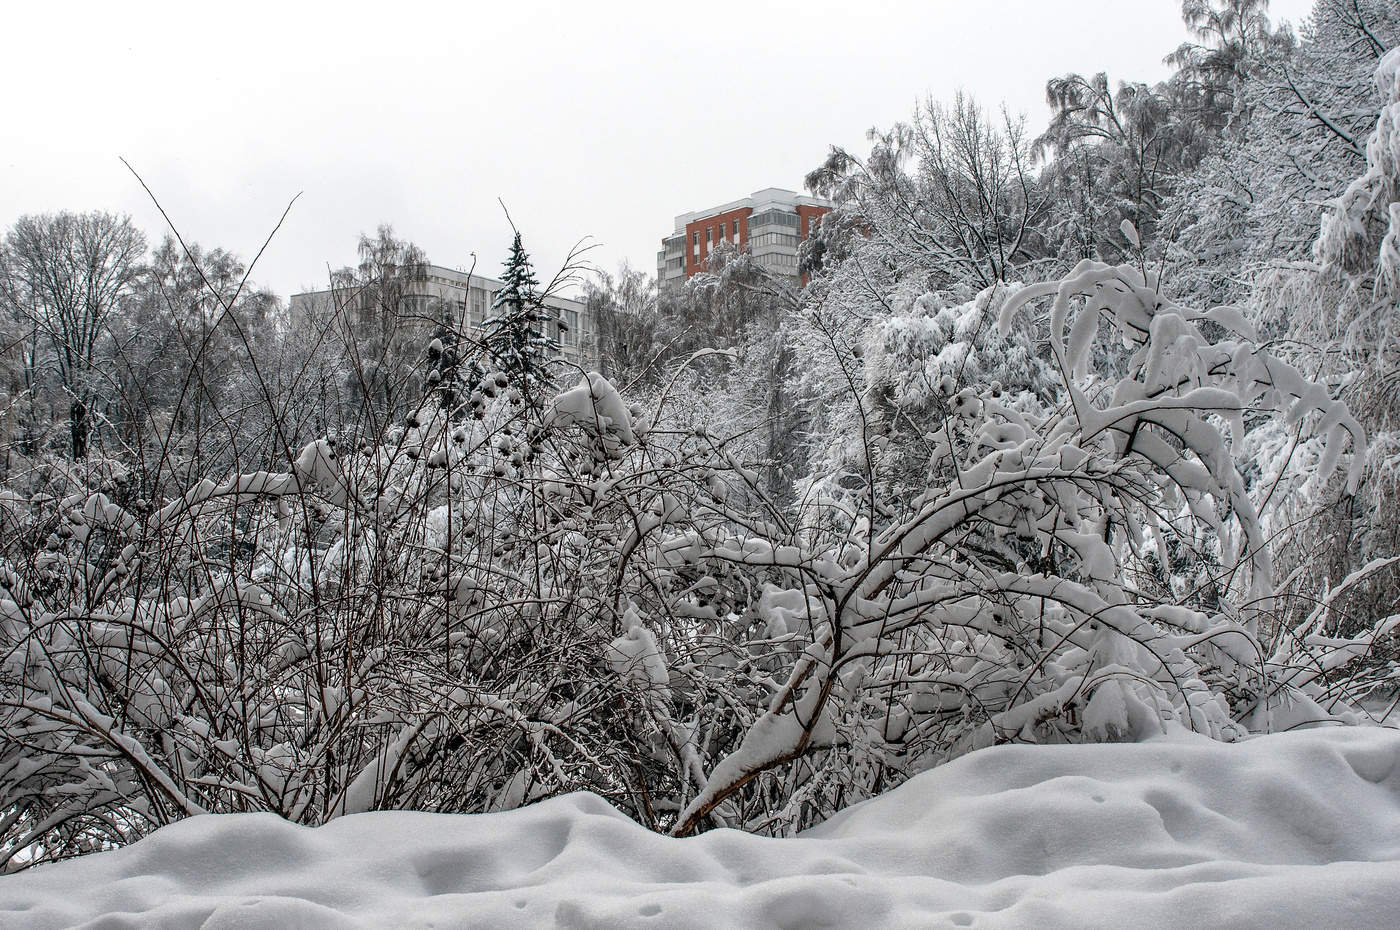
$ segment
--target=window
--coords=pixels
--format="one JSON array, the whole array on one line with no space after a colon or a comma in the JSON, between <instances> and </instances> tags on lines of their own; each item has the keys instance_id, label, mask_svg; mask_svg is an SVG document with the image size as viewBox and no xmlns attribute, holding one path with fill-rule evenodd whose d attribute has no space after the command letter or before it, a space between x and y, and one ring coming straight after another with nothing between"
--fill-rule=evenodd
<instances>
[{"instance_id":1,"label":"window","mask_svg":"<svg viewBox=\"0 0 1400 930\"><path fill-rule=\"evenodd\" d=\"M739 240L739 222L736 220L732 222L732 236L736 244Z\"/></svg>"},{"instance_id":2,"label":"window","mask_svg":"<svg viewBox=\"0 0 1400 930\"><path fill-rule=\"evenodd\" d=\"M487 315L487 294L484 288L472 287L469 292L469 318L472 325L480 325L485 319Z\"/></svg>"},{"instance_id":3,"label":"window","mask_svg":"<svg viewBox=\"0 0 1400 930\"><path fill-rule=\"evenodd\" d=\"M559 336L558 340L561 345L567 346L576 345L578 338L578 311L562 310L558 328Z\"/></svg>"}]
</instances>

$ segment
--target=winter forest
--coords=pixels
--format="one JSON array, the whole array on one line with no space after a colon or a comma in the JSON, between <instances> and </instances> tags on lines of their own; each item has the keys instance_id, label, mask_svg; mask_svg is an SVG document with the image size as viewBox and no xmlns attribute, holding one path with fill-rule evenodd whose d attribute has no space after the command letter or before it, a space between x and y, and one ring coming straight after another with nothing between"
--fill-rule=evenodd
<instances>
[{"instance_id":1,"label":"winter forest","mask_svg":"<svg viewBox=\"0 0 1400 930\"><path fill-rule=\"evenodd\" d=\"M1359 842L1345 815L1400 826L1400 744L1385 725L1400 696L1400 7L1389 0L1319 0L1297 30L1274 26L1265 0L1185 0L1190 41L1170 54L1171 77L1151 86L1092 70L1046 77L1051 122L1036 126L969 91L927 100L858 151L813 152L806 188L837 205L802 248L800 288L722 244L698 276L670 289L629 266L603 273L577 253L559 270L534 266L527 227L476 269L503 281L479 337L456 306L415 294L425 255L387 225L359 238L359 265L332 273L334 302L301 314L256 285L256 260L96 210L10 217L0 250L0 871L0 895L52 901L69 867L136 861L142 837L201 814L249 814L265 832L220 840L256 859L277 831L317 826L369 847L410 821L349 819L373 811L509 815L460 830L532 830L541 817L596 818L665 862L675 836L746 861L776 857L744 842L879 843L855 829L896 831L952 789L1015 792L1035 779L1139 768L1160 787L1240 764L1261 781L1239 804L1290 808L1289 778L1324 794L1338 753L1385 802L1336 789L1320 825L1331 849ZM707 923L703 912L627 910L652 926L1100 926L1176 925L1093 910L1087 893L1075 912L924 922L906 902L873 923L834 904L769 903ZM1382 861L1373 874L1339 874L1297 926L1395 926L1400 908L1363 895L1400 886L1396 833L1328 861ZM546 296L579 293L595 323L591 367L560 360ZM505 905L485 926L632 926L572 904L524 918ZM248 926L397 926L389 916L345 924L292 909ZM966 855L993 857L1024 825L957 839ZM1070 833L1110 807L1055 798ZM209 906L162 926L216 926ZM438 926L477 926L469 907Z\"/></svg>"}]
</instances>

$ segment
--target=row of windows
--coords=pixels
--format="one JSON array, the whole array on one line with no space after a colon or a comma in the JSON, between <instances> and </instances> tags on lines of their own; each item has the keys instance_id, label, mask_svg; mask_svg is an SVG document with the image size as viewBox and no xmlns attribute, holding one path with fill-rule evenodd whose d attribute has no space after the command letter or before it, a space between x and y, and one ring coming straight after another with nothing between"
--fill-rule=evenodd
<instances>
[{"instance_id":1,"label":"row of windows","mask_svg":"<svg viewBox=\"0 0 1400 930\"><path fill-rule=\"evenodd\" d=\"M797 230L801 229L801 218L798 214L778 209L772 209L750 216L748 220L749 244L753 246L769 244L791 245L796 246L797 234L770 233L756 236L752 233L762 226L776 226ZM704 238L706 250L713 248L717 241L727 240L736 243L740 242L740 220L721 222L704 227ZM692 260L698 263L701 246L701 229L693 229L691 233L691 245ZM676 239L667 239L666 244L667 258L671 257L681 247ZM820 217L811 217L808 226L809 232L814 230Z\"/></svg>"},{"instance_id":2,"label":"row of windows","mask_svg":"<svg viewBox=\"0 0 1400 930\"><path fill-rule=\"evenodd\" d=\"M793 255L778 253L773 253L759 257L759 262L766 267L775 267L796 269L798 265L797 257Z\"/></svg>"},{"instance_id":3,"label":"row of windows","mask_svg":"<svg viewBox=\"0 0 1400 930\"><path fill-rule=\"evenodd\" d=\"M706 226L705 231L705 242L707 251L712 250L717 241L728 241L736 245L740 242L740 224L738 219L728 223L722 222L714 226ZM698 264L700 260L700 230L692 230L692 262Z\"/></svg>"},{"instance_id":4,"label":"row of windows","mask_svg":"<svg viewBox=\"0 0 1400 930\"><path fill-rule=\"evenodd\" d=\"M705 240L707 247L713 244L717 239L722 240L738 241L740 237L739 222L736 220L729 224L721 223L716 226L705 227ZM700 242L700 229L692 232L692 247L698 249ZM728 228L728 235L725 234Z\"/></svg>"},{"instance_id":5,"label":"row of windows","mask_svg":"<svg viewBox=\"0 0 1400 930\"><path fill-rule=\"evenodd\" d=\"M482 327L492 315L490 306L498 292L489 292L483 289L472 288L460 297L439 297L421 294L406 294L399 298L399 316L400 320L427 323L440 320L446 306L452 306L468 315L468 325L474 328ZM551 317L544 322L543 328L561 347L576 348L582 343L581 311L557 307L548 307ZM345 307L352 315L353 324L358 327L371 326L380 316L379 309L362 295L348 300Z\"/></svg>"},{"instance_id":6,"label":"row of windows","mask_svg":"<svg viewBox=\"0 0 1400 930\"><path fill-rule=\"evenodd\" d=\"M779 210L768 210L763 213L752 216L748 222L751 230L759 226L772 225L787 226L795 229L800 227L800 220L797 214Z\"/></svg>"},{"instance_id":7,"label":"row of windows","mask_svg":"<svg viewBox=\"0 0 1400 930\"><path fill-rule=\"evenodd\" d=\"M799 240L797 235L780 233L765 233L749 238L749 246L754 249L770 246L784 246L796 249Z\"/></svg>"},{"instance_id":8,"label":"row of windows","mask_svg":"<svg viewBox=\"0 0 1400 930\"><path fill-rule=\"evenodd\" d=\"M544 322L544 329L560 346L576 346L579 342L579 311L567 310L555 310L558 316ZM486 320L473 313L470 325L478 327L483 325Z\"/></svg>"},{"instance_id":9,"label":"row of windows","mask_svg":"<svg viewBox=\"0 0 1400 930\"><path fill-rule=\"evenodd\" d=\"M798 214L778 209L772 209L750 216L748 220L749 237L746 244L751 248L777 247L796 248L800 240L797 230L801 229L801 218ZM740 240L740 220L721 222L704 227L704 239L706 251L712 250L718 241L729 241L737 244ZM699 265L701 253L701 229L693 229L691 233L690 250L690 262ZM666 267L674 269L680 269L685 263L683 258L674 258L672 246L678 240L666 239ZM793 230L795 232L768 231L755 235L757 228L774 226ZM819 218L814 216L809 219L808 232L814 231ZM783 263L785 267L796 267L796 258L788 257Z\"/></svg>"}]
</instances>

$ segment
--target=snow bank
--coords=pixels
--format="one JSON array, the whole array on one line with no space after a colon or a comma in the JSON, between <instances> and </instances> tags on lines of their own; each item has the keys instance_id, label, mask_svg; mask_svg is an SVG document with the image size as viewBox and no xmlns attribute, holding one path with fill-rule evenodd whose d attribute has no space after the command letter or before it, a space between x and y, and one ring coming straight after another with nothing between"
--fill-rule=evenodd
<instances>
[{"instance_id":1,"label":"snow bank","mask_svg":"<svg viewBox=\"0 0 1400 930\"><path fill-rule=\"evenodd\" d=\"M172 825L130 848L0 878L0 925L38 929L74 926L192 928L566 927L639 928L971 927L976 928L1194 927L1200 928L1400 927L1400 732L1361 728L1295 732L1228 746L1186 734L1145 744L999 747L972 753L794 839L765 839L725 830L682 841L652 834L624 819L595 795L575 794L507 813L473 816L373 813L344 817L318 829L297 828L269 815L203 816Z\"/></svg>"}]
</instances>

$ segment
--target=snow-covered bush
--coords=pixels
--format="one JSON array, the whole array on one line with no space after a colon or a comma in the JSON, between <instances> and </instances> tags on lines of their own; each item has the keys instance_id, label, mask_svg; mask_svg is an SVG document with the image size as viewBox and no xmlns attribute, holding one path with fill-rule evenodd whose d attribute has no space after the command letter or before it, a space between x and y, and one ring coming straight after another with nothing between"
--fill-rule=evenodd
<instances>
[{"instance_id":1,"label":"snow-covered bush","mask_svg":"<svg viewBox=\"0 0 1400 930\"><path fill-rule=\"evenodd\" d=\"M1360 655L1400 618L1386 619L1357 641L1344 643L1314 624L1267 652L1258 620L1272 590L1268 546L1234 452L1259 418L1277 417L1324 435L1324 473L1363 439L1357 422L1323 388L1253 344L1239 314L1226 309L1199 312L1173 304L1137 269L1083 262L1066 280L1019 289L1001 308L1001 330L1050 296L1049 344L1063 400L1041 411L969 391L947 426L938 469L949 477L927 489L913 514L880 527L856 518L842 536L812 545L710 550L705 556L766 566L787 576L788 597L765 596L770 624L789 631L792 661L736 750L718 760L674 827L682 834L719 818L780 829L795 826L967 749L999 742L1143 738L1172 721L1224 739L1347 713L1344 695L1320 674ZM1095 340L1105 326L1132 350L1124 374L1109 378L1096 368ZM951 442L954 422L971 433L971 441Z\"/></svg>"},{"instance_id":2,"label":"snow-covered bush","mask_svg":"<svg viewBox=\"0 0 1400 930\"><path fill-rule=\"evenodd\" d=\"M772 501L734 433L672 417L665 390L644 411L594 371L544 401L504 372L486 371L465 401L440 382L386 435L323 437L287 453L287 467L200 481L167 501L139 505L95 488L57 501L41 551L4 567L0 731L5 853L10 868L128 841L156 825L199 811L267 810L306 824L365 809L498 810L573 789L593 789L648 827L682 833L722 823L776 834L806 825L952 756L991 742L1143 738L1173 721L1221 738L1347 713L1336 671L1395 623L1344 641L1322 615L1267 644L1258 621L1271 593L1268 544L1235 453L1259 422L1273 416L1320 435L1324 471L1361 440L1357 423L1324 389L1254 345L1237 313L1177 307L1139 270L1085 262L1062 282L1006 289L951 310L927 302L869 331L870 389L856 388L850 403L947 407L929 422L925 487L905 503L913 472L829 504L841 519L803 521ZM1039 362L1017 363L1015 389L944 388L943 348L976 341L984 376L1019 355L1032 332L1049 333ZM900 333L944 344L908 381L891 381L890 352L913 355ZM1125 361L1095 348L1105 334L1126 345ZM1048 323L1034 315L1052 297Z\"/></svg>"},{"instance_id":3,"label":"snow-covered bush","mask_svg":"<svg viewBox=\"0 0 1400 930\"><path fill-rule=\"evenodd\" d=\"M1014 333L998 331L997 312L1018 286L997 284L952 307L937 293L924 293L911 299L901 294L891 300L892 313L872 320L860 334L851 337L847 390L836 391L823 412L823 448L817 449L812 474L803 484L807 516L819 524L832 522L832 507L861 510L861 501L873 495L885 511L873 518L877 527L905 514L926 488L947 478L948 450L967 447L976 430L979 392L1008 406L1038 408L1054 399L1054 379L1045 354L1037 345L1030 326L1016 320ZM835 344L811 346L807 349L817 357L808 366L812 383L841 361L831 358Z\"/></svg>"},{"instance_id":4,"label":"snow-covered bush","mask_svg":"<svg viewBox=\"0 0 1400 930\"><path fill-rule=\"evenodd\" d=\"M666 398L647 416L597 372L581 372L577 385L542 398L535 371L491 369L491 346L458 342L462 369L482 371L468 395L456 379L424 377L423 400L382 435L349 431L286 450L285 467L198 480L182 492L152 503L97 474L64 483L64 498L8 493L5 525L38 544L8 549L0 580L0 787L4 820L0 850L9 869L122 843L174 818L201 812L267 810L304 824L367 809L496 810L571 790L593 789L653 828L664 825L705 776L698 739L725 746L744 724L713 712L760 686L738 628L765 572L704 567L691 555L709 541L741 540L753 512L725 507L724 500L760 494L753 466L703 429L650 429ZM448 353L436 336L421 353L431 371L440 369Z\"/></svg>"}]
</instances>

